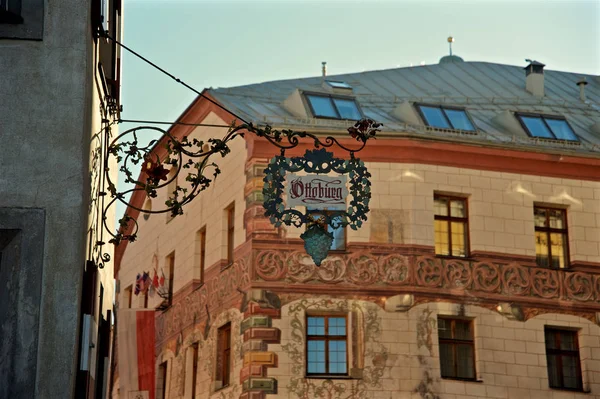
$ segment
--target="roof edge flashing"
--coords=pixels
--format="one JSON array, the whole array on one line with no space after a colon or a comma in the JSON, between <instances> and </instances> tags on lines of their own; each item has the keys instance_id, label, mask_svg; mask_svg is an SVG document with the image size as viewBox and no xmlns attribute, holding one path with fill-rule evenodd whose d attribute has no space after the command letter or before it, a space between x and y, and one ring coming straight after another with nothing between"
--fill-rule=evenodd
<instances>
[{"instance_id":1,"label":"roof edge flashing","mask_svg":"<svg viewBox=\"0 0 600 399\"><path fill-rule=\"evenodd\" d=\"M408 101L404 101L397 106L391 111L391 115L403 122L408 124L417 125L422 125L424 124L417 112L413 104Z\"/></svg>"},{"instance_id":2,"label":"roof edge flashing","mask_svg":"<svg viewBox=\"0 0 600 399\"><path fill-rule=\"evenodd\" d=\"M310 116L307 111L303 98L301 91L298 89L296 89L283 101L282 105L284 108L286 110L296 117L305 118L311 117Z\"/></svg>"}]
</instances>

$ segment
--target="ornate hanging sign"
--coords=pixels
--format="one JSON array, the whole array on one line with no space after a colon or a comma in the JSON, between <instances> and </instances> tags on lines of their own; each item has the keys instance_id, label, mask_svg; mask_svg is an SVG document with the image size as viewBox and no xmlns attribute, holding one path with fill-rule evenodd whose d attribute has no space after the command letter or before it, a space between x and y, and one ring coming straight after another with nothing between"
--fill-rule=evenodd
<instances>
[{"instance_id":1,"label":"ornate hanging sign","mask_svg":"<svg viewBox=\"0 0 600 399\"><path fill-rule=\"evenodd\" d=\"M369 179L370 175L362 161L354 156L355 152L363 148L366 140L373 137L381 125L370 120L361 120L348 130L351 135L364 144L356 151L343 146L335 138L327 137L324 144L316 138L315 147L330 147L335 143L350 153L350 159L335 158L333 153L327 151L323 148L306 151L303 157L286 157L283 149L281 155L273 157L265 170L263 191L265 215L269 217L272 224L277 227L284 225L299 227L306 226L306 231L301 235L306 250L318 267L326 257L334 240L332 230L347 226L356 231L367 218L371 196Z\"/></svg>"}]
</instances>

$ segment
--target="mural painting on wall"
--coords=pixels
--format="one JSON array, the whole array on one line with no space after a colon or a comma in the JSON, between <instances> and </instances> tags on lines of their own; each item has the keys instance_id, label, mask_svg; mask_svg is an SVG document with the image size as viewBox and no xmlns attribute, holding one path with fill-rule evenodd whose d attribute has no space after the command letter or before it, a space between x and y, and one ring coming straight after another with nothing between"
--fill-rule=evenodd
<instances>
[{"instance_id":1,"label":"mural painting on wall","mask_svg":"<svg viewBox=\"0 0 600 399\"><path fill-rule=\"evenodd\" d=\"M304 241L304 248L318 267L326 257L334 243L334 232L347 226L355 230L361 227L367 217L371 195L370 188L370 175L363 162L353 155L364 147L368 139L373 138L381 125L369 119L363 119L347 130L349 134L363 145L354 149L346 147L331 136L322 141L313 136L315 149L306 151L303 157L285 157L285 147L278 156L273 157L264 172L265 176L263 190L265 215L269 217L272 224L277 227L283 224L297 227L306 226L306 231L300 236ZM351 158L346 160L334 157L333 153L318 147L330 147L335 145L349 152ZM304 207L304 213L297 207Z\"/></svg>"},{"instance_id":2,"label":"mural painting on wall","mask_svg":"<svg viewBox=\"0 0 600 399\"><path fill-rule=\"evenodd\" d=\"M290 328L288 343L282 345L282 351L288 355L291 363L291 378L286 388L292 397L303 399L342 399L350 397L363 397L370 390L382 387L382 379L390 357L389 351L380 341L382 335L381 326L381 319L378 313L380 309L376 304L363 301L354 301L324 299L302 299L284 306L290 318ZM350 369L350 376L358 377L349 380L313 379L305 378L305 322L307 313L320 311L337 312L349 314L352 326Z\"/></svg>"},{"instance_id":3,"label":"mural painting on wall","mask_svg":"<svg viewBox=\"0 0 600 399\"><path fill-rule=\"evenodd\" d=\"M183 397L185 389L186 373L190 371L186 368L186 361L190 356L188 352L194 344L198 346L198 364L197 385L211 387L210 390L203 391L201 398L232 399L237 399L242 391L241 385L237 383L237 379L231 379L229 386L216 394L214 387L216 365L214 355L216 347L218 328L225 324L230 323L233 331L239 330L243 316L237 309L231 309L216 316L210 326L207 335L202 327L196 324L193 330L186 333L181 333L164 344L162 352L157 358L157 365L168 360L172 371L169 390L169 395L174 398ZM232 369L234 373L239 372L242 366L241 345L242 347L241 337L234 336L236 338L232 340Z\"/></svg>"}]
</instances>

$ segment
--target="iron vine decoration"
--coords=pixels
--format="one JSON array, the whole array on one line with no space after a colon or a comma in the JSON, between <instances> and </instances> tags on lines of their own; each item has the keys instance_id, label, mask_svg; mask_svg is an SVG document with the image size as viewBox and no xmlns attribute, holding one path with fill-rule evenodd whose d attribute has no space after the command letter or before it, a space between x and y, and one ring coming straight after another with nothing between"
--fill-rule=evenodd
<instances>
[{"instance_id":1,"label":"iron vine decoration","mask_svg":"<svg viewBox=\"0 0 600 399\"><path fill-rule=\"evenodd\" d=\"M382 124L369 119L362 119L347 129L349 134L360 143L356 148L347 147L331 136L319 137L314 134L289 130L277 130L268 125L260 127L247 123L237 125L235 120L230 126L227 133L222 139L210 138L206 142L195 138L191 139L186 136L179 140L166 130L150 126L142 126L127 130L110 141L105 151L104 164L106 186L111 198L103 209L102 219L106 230L112 237L108 242L117 245L124 241L134 242L137 238L138 226L137 220L127 213L132 209L144 214L156 214L170 212L173 217L183 214L183 207L208 188L221 172L217 164L212 160L217 153L224 158L230 151L229 143L234 139L249 133L265 139L281 150L281 157L285 158L285 151L297 147L302 139L311 139L315 148L328 148L335 145L350 153L350 160L330 163L331 170L345 170L351 173L352 184L351 191L355 199L350 204L349 213L339 220L328 220L327 224L348 225L352 228L358 228L366 216L370 194L368 180L368 173L361 162L353 154L363 149L369 139L374 138ZM169 193L164 208L156 210L140 208L126 201L127 195L143 190L148 198L156 198L159 189L173 187L173 191ZM122 218L118 220L118 229L114 234L108 225L108 211L118 201L128 206L128 210ZM120 165L119 169L125 176L125 182L134 186L124 191L118 191L110 175L110 167L114 160ZM158 140L153 140L147 145L141 145L138 135L144 131L157 131L163 136ZM164 148L168 155L162 160L156 152L158 144L165 141ZM177 184L179 176L183 169L188 170L185 179L187 188ZM140 164L142 169L139 180L133 175L132 169ZM366 190L366 201L358 201L360 190ZM307 220L305 216L291 216L290 220ZM96 244L100 249L105 243L100 239ZM320 153L315 153L312 157L317 161ZM104 253L103 259L107 261L111 258ZM101 192L100 196L105 196L107 192ZM134 225L129 233L129 225ZM267 207L267 216L271 215ZM287 224L285 216L282 222Z\"/></svg>"}]
</instances>

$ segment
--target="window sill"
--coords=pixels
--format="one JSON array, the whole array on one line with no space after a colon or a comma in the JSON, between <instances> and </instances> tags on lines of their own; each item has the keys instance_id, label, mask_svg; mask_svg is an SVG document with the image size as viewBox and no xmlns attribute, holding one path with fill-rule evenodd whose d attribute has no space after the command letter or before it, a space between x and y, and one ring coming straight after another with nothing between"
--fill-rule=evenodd
<instances>
[{"instance_id":1,"label":"window sill","mask_svg":"<svg viewBox=\"0 0 600 399\"><path fill-rule=\"evenodd\" d=\"M306 380L307 379L328 379L349 380L359 380L360 378L349 376L351 375L305 375Z\"/></svg>"},{"instance_id":2,"label":"window sill","mask_svg":"<svg viewBox=\"0 0 600 399\"><path fill-rule=\"evenodd\" d=\"M441 377L443 381L444 380L457 381L466 382L483 383L484 381L480 379L461 378L457 377Z\"/></svg>"},{"instance_id":3,"label":"window sill","mask_svg":"<svg viewBox=\"0 0 600 399\"><path fill-rule=\"evenodd\" d=\"M591 390L584 390L583 388L579 389L573 388L568 388L552 387L548 387L552 390L558 391L573 392L584 393L586 394L591 393Z\"/></svg>"},{"instance_id":4,"label":"window sill","mask_svg":"<svg viewBox=\"0 0 600 399\"><path fill-rule=\"evenodd\" d=\"M468 256L460 256L442 255L438 255L436 254L435 256L436 258L454 260L460 260L471 261L475 261L472 257Z\"/></svg>"},{"instance_id":5,"label":"window sill","mask_svg":"<svg viewBox=\"0 0 600 399\"><path fill-rule=\"evenodd\" d=\"M220 268L220 272L222 272L226 270L232 266L234 262L232 261L224 261Z\"/></svg>"},{"instance_id":6,"label":"window sill","mask_svg":"<svg viewBox=\"0 0 600 399\"><path fill-rule=\"evenodd\" d=\"M227 384L222 386L218 388L216 388L213 392L213 394L230 387L230 384Z\"/></svg>"}]
</instances>

